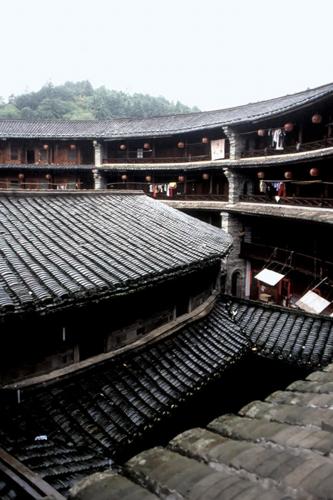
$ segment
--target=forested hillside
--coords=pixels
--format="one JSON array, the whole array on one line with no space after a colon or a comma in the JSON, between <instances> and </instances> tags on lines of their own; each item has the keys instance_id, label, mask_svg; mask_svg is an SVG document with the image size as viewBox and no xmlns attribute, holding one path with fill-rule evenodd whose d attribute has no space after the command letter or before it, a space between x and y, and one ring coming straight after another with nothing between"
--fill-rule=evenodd
<instances>
[{"instance_id":1,"label":"forested hillside","mask_svg":"<svg viewBox=\"0 0 333 500\"><path fill-rule=\"evenodd\" d=\"M156 97L136 93L132 95L120 91L110 90L103 86L96 89L93 88L89 81L67 82L63 85L55 86L51 84L45 85L38 91L10 97L6 103L0 96L0 118L17 119L59 119L78 120L101 119L128 117L143 117L182 113L198 111L198 108L190 108L179 102L173 103L162 97Z\"/></svg>"}]
</instances>

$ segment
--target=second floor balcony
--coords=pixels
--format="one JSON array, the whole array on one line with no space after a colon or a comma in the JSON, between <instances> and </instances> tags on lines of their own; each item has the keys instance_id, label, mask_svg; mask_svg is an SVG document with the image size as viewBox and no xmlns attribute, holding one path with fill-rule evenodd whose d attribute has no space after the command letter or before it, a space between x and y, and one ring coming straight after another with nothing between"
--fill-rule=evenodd
<instances>
[{"instance_id":1,"label":"second floor balcony","mask_svg":"<svg viewBox=\"0 0 333 500\"><path fill-rule=\"evenodd\" d=\"M258 149L252 149L242 152L241 157L243 158L260 157L276 155L297 153L316 150L333 147L333 138L331 137L329 138L325 138L321 140L314 141L303 143L298 143L288 146L287 146L282 149L276 149L270 146L264 148Z\"/></svg>"},{"instance_id":2,"label":"second floor balcony","mask_svg":"<svg viewBox=\"0 0 333 500\"><path fill-rule=\"evenodd\" d=\"M333 197L329 198L321 197L312 197L292 196L282 197L278 196L268 197L266 195L252 194L245 195L240 195L240 202L253 203L259 203L287 205L301 206L306 207L329 208L333 208Z\"/></svg>"},{"instance_id":3,"label":"second floor balcony","mask_svg":"<svg viewBox=\"0 0 333 500\"><path fill-rule=\"evenodd\" d=\"M183 183L169 182L159 183L135 182L114 182L106 184L107 189L114 190L138 190L143 191L146 195L159 200L190 201L211 201L228 202L228 195L226 191L219 191L219 185L214 183L209 186L202 183L196 184L194 189L192 183L189 189Z\"/></svg>"},{"instance_id":4,"label":"second floor balcony","mask_svg":"<svg viewBox=\"0 0 333 500\"><path fill-rule=\"evenodd\" d=\"M114 156L103 159L103 164L122 164L126 163L131 164L133 163L138 164L145 164L150 163L154 164L163 163L180 163L199 162L210 161L212 157L208 154L196 155L189 153L181 155L155 156L149 155L151 156L138 157L135 152L130 152L125 156L120 157Z\"/></svg>"}]
</instances>

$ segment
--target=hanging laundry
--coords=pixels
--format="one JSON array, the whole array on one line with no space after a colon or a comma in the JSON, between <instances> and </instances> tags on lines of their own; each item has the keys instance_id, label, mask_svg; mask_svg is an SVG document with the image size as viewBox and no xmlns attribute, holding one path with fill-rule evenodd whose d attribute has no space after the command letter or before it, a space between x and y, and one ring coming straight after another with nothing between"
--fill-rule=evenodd
<instances>
[{"instance_id":1,"label":"hanging laundry","mask_svg":"<svg viewBox=\"0 0 333 500\"><path fill-rule=\"evenodd\" d=\"M275 193L275 190L272 184L270 183L266 183L266 193L269 199L271 199Z\"/></svg>"},{"instance_id":2,"label":"hanging laundry","mask_svg":"<svg viewBox=\"0 0 333 500\"><path fill-rule=\"evenodd\" d=\"M278 190L278 196L283 197L287 196L286 195L286 186L284 182L282 182L281 181L280 186Z\"/></svg>"},{"instance_id":3,"label":"hanging laundry","mask_svg":"<svg viewBox=\"0 0 333 500\"><path fill-rule=\"evenodd\" d=\"M157 198L157 196L159 192L158 186L154 184L153 187L153 198Z\"/></svg>"},{"instance_id":4,"label":"hanging laundry","mask_svg":"<svg viewBox=\"0 0 333 500\"><path fill-rule=\"evenodd\" d=\"M283 150L284 148L284 140L285 134L283 130L281 129L276 129L273 131L272 140L272 146L277 150Z\"/></svg>"},{"instance_id":5,"label":"hanging laundry","mask_svg":"<svg viewBox=\"0 0 333 500\"><path fill-rule=\"evenodd\" d=\"M262 193L266 193L266 184L264 180L260 180L259 185L259 192Z\"/></svg>"},{"instance_id":6,"label":"hanging laundry","mask_svg":"<svg viewBox=\"0 0 333 500\"><path fill-rule=\"evenodd\" d=\"M177 183L175 182L171 182L168 184L168 188L167 195L169 197L174 197L175 193L176 193Z\"/></svg>"}]
</instances>

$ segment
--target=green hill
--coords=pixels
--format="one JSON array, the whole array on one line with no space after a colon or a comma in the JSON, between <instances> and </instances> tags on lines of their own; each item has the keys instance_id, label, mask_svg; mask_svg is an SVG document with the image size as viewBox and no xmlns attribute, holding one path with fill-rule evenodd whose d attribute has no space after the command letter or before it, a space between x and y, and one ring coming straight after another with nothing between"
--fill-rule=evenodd
<instances>
[{"instance_id":1,"label":"green hill","mask_svg":"<svg viewBox=\"0 0 333 500\"><path fill-rule=\"evenodd\" d=\"M179 102L173 103L161 96L157 97L136 93L131 95L124 92L106 89L104 86L94 89L88 80L74 83L70 82L57 86L50 84L45 85L38 91L10 97L7 102L0 98L0 119L25 119L29 120L40 119L59 119L78 120L101 119L128 117L144 117L200 111L197 107L191 108Z\"/></svg>"}]
</instances>

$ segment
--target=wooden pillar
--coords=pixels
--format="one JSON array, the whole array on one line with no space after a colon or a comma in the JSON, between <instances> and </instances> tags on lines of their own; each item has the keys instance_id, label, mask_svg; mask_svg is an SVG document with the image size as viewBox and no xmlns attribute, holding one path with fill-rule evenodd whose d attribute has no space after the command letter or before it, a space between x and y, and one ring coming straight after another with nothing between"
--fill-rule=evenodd
<instances>
[{"instance_id":1,"label":"wooden pillar","mask_svg":"<svg viewBox=\"0 0 333 500\"><path fill-rule=\"evenodd\" d=\"M213 175L211 172L210 178L210 182L209 193L210 195L213 194Z\"/></svg>"},{"instance_id":2,"label":"wooden pillar","mask_svg":"<svg viewBox=\"0 0 333 500\"><path fill-rule=\"evenodd\" d=\"M298 143L301 144L302 144L303 140L303 124L301 123L299 127L298 138Z\"/></svg>"},{"instance_id":3,"label":"wooden pillar","mask_svg":"<svg viewBox=\"0 0 333 500\"><path fill-rule=\"evenodd\" d=\"M328 120L329 122L327 132L327 136L329 139L332 135L332 115L329 115L329 120Z\"/></svg>"}]
</instances>

